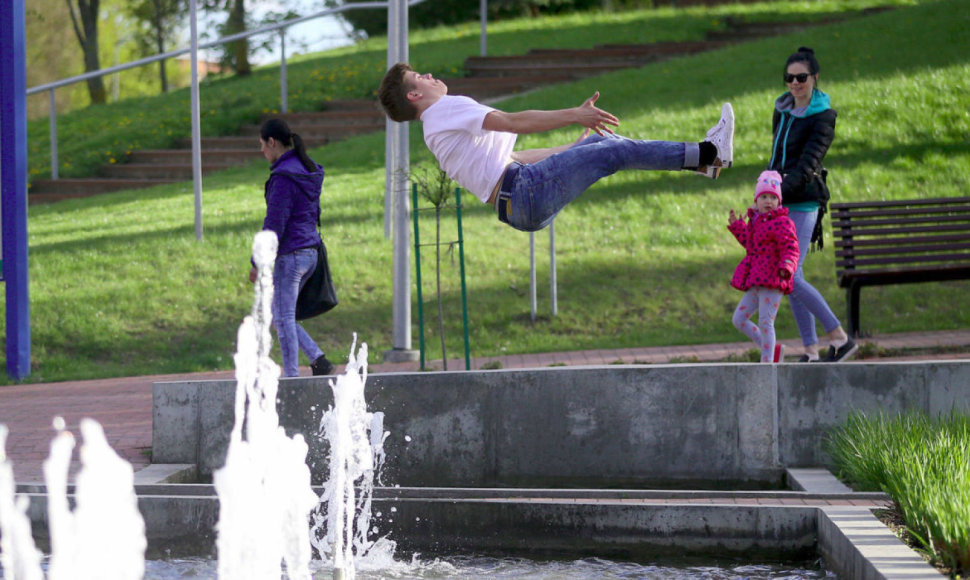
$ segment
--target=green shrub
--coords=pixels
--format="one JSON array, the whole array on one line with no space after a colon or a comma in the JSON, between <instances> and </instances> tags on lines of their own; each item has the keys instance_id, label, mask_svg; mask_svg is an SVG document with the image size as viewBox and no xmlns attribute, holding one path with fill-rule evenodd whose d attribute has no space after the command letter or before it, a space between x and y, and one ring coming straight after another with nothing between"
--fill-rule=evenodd
<instances>
[{"instance_id":1,"label":"green shrub","mask_svg":"<svg viewBox=\"0 0 970 580\"><path fill-rule=\"evenodd\" d=\"M922 413L910 413L892 417L885 415L867 416L862 413L853 413L828 441L827 448L834 460L839 473L859 489L884 491L893 499L906 524L907 530L935 560L957 574L970 572L970 416L954 412L946 416L932 418Z\"/></svg>"}]
</instances>

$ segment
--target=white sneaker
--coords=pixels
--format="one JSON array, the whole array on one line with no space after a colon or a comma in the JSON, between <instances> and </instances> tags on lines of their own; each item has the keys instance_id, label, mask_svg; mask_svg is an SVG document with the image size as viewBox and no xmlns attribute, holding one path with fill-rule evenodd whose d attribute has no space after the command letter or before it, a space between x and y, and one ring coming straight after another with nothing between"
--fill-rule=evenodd
<instances>
[{"instance_id":1,"label":"white sneaker","mask_svg":"<svg viewBox=\"0 0 970 580\"><path fill-rule=\"evenodd\" d=\"M719 122L707 132L705 140L714 144L717 149L717 156L711 165L699 167L696 172L713 179L718 177L722 169L730 167L733 163L734 112L730 103L724 103Z\"/></svg>"}]
</instances>

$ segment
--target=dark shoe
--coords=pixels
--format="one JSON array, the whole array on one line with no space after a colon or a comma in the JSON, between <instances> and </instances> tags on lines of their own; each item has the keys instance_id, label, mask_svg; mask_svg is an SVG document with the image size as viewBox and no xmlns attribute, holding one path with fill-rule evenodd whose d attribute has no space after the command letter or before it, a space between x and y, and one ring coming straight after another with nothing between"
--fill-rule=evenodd
<instances>
[{"instance_id":1,"label":"dark shoe","mask_svg":"<svg viewBox=\"0 0 970 580\"><path fill-rule=\"evenodd\" d=\"M827 362L839 362L847 360L853 356L858 349L858 346L850 337L847 342L837 349L834 346L830 346L828 354L823 361Z\"/></svg>"},{"instance_id":2,"label":"dark shoe","mask_svg":"<svg viewBox=\"0 0 970 580\"><path fill-rule=\"evenodd\" d=\"M324 376L333 374L335 366L332 362L327 359L325 355L322 355L310 364L313 377L314 376Z\"/></svg>"},{"instance_id":3,"label":"dark shoe","mask_svg":"<svg viewBox=\"0 0 970 580\"><path fill-rule=\"evenodd\" d=\"M820 362L820 358L812 359L806 354L803 354L798 360L797 362L801 363L805 363Z\"/></svg>"}]
</instances>

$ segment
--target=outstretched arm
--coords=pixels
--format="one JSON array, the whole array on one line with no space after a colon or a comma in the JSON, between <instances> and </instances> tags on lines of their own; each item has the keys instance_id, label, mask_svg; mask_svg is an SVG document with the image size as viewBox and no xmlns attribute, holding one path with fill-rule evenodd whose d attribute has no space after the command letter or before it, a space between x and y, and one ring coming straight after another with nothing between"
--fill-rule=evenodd
<instances>
[{"instance_id":1,"label":"outstretched arm","mask_svg":"<svg viewBox=\"0 0 970 580\"><path fill-rule=\"evenodd\" d=\"M580 106L567 109L553 110L530 110L512 113L497 110L489 112L484 119L483 126L486 130L526 134L548 131L566 127L573 124L578 124L594 131L601 135L605 132L612 133L610 126L618 126L618 119L613 115L596 107L595 103L599 96L597 91Z\"/></svg>"}]
</instances>

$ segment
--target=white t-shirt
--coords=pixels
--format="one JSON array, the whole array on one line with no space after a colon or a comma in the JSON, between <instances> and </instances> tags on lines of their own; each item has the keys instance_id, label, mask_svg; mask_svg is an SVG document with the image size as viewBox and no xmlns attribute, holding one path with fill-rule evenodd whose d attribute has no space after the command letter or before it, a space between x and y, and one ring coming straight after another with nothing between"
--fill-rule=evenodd
<instances>
[{"instance_id":1,"label":"white t-shirt","mask_svg":"<svg viewBox=\"0 0 970 580\"><path fill-rule=\"evenodd\" d=\"M486 115L495 109L481 104L469 97L445 95L425 110L421 116L425 142L438 161L442 169L454 180L484 202L488 201L492 191L508 165L517 136L513 133L484 130L482 126Z\"/></svg>"}]
</instances>

